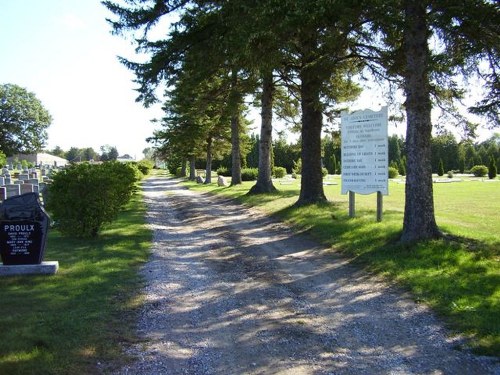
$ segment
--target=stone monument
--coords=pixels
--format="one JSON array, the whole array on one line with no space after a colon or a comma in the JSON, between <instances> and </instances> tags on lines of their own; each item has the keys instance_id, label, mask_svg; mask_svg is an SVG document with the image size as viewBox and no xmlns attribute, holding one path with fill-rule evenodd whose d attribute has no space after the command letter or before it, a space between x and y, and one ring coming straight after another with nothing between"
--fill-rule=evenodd
<instances>
[{"instance_id":1,"label":"stone monument","mask_svg":"<svg viewBox=\"0 0 500 375\"><path fill-rule=\"evenodd\" d=\"M0 252L3 265L0 269L0 274L11 274L42 273L47 274L56 273L58 266L58 262L43 262L45 248L49 226L50 219L40 202L36 193L31 192L8 198L0 205Z\"/></svg>"}]
</instances>

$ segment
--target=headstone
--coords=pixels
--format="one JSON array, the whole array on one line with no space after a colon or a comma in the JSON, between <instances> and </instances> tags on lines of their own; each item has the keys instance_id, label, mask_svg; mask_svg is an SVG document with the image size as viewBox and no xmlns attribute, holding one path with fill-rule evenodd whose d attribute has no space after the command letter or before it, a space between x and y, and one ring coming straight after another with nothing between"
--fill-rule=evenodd
<instances>
[{"instance_id":1,"label":"headstone","mask_svg":"<svg viewBox=\"0 0 500 375\"><path fill-rule=\"evenodd\" d=\"M227 186L227 184L223 176L219 175L217 181L218 186Z\"/></svg>"},{"instance_id":2,"label":"headstone","mask_svg":"<svg viewBox=\"0 0 500 375\"><path fill-rule=\"evenodd\" d=\"M35 178L32 178L27 180L26 179L25 183L30 184L37 185L39 184L39 180Z\"/></svg>"},{"instance_id":3,"label":"headstone","mask_svg":"<svg viewBox=\"0 0 500 375\"><path fill-rule=\"evenodd\" d=\"M199 176L197 176L196 181L198 184L204 184L205 180L204 181L203 177Z\"/></svg>"},{"instance_id":4,"label":"headstone","mask_svg":"<svg viewBox=\"0 0 500 375\"><path fill-rule=\"evenodd\" d=\"M20 184L18 185L23 184L24 184L24 181L22 180L16 180L12 182L14 183L12 184Z\"/></svg>"},{"instance_id":5,"label":"headstone","mask_svg":"<svg viewBox=\"0 0 500 375\"><path fill-rule=\"evenodd\" d=\"M4 185L8 185L12 183L12 181L11 177L5 177Z\"/></svg>"},{"instance_id":6,"label":"headstone","mask_svg":"<svg viewBox=\"0 0 500 375\"><path fill-rule=\"evenodd\" d=\"M7 197L7 194L6 187L0 187L0 201L4 201Z\"/></svg>"},{"instance_id":7,"label":"headstone","mask_svg":"<svg viewBox=\"0 0 500 375\"><path fill-rule=\"evenodd\" d=\"M3 186L5 183L5 177L1 176L0 177L0 186Z\"/></svg>"},{"instance_id":8,"label":"headstone","mask_svg":"<svg viewBox=\"0 0 500 375\"><path fill-rule=\"evenodd\" d=\"M30 177L28 173L22 173L24 174L20 174L18 178L20 179L18 180L22 180L24 181L29 179Z\"/></svg>"},{"instance_id":9,"label":"headstone","mask_svg":"<svg viewBox=\"0 0 500 375\"><path fill-rule=\"evenodd\" d=\"M7 199L13 197L20 195L20 185L18 184L6 184L5 186L7 195Z\"/></svg>"},{"instance_id":10,"label":"headstone","mask_svg":"<svg viewBox=\"0 0 500 375\"><path fill-rule=\"evenodd\" d=\"M5 167L3 167L2 170L2 175L8 175L9 173L9 169Z\"/></svg>"},{"instance_id":11,"label":"headstone","mask_svg":"<svg viewBox=\"0 0 500 375\"><path fill-rule=\"evenodd\" d=\"M0 206L0 251L3 265L39 264L42 262L47 238L47 234L49 226L49 217L41 205L36 193L29 193L6 199Z\"/></svg>"},{"instance_id":12,"label":"headstone","mask_svg":"<svg viewBox=\"0 0 500 375\"><path fill-rule=\"evenodd\" d=\"M31 179L37 179L38 177L38 173L36 171L32 171L29 175Z\"/></svg>"},{"instance_id":13,"label":"headstone","mask_svg":"<svg viewBox=\"0 0 500 375\"><path fill-rule=\"evenodd\" d=\"M29 193L34 192L33 188L33 184L32 184L25 183L20 185L20 190L21 194Z\"/></svg>"}]
</instances>

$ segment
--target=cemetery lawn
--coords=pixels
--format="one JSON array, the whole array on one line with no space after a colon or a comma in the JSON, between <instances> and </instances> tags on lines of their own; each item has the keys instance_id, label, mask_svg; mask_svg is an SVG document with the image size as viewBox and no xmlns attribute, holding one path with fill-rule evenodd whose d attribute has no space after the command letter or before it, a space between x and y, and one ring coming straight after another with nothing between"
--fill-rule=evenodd
<instances>
[{"instance_id":1,"label":"cemetery lawn","mask_svg":"<svg viewBox=\"0 0 500 375\"><path fill-rule=\"evenodd\" d=\"M137 194L115 222L107 227L97 239L85 240L63 237L55 230L50 230L44 260L58 260L60 266L58 274L51 276L0 277L0 374L85 374L96 373L98 368L105 370L105 363L124 361L121 344L136 340L135 332L136 312L141 303L138 294L143 283L138 274L138 267L147 260L151 241L151 233L144 224L145 209L141 195Z\"/></svg>"},{"instance_id":2,"label":"cemetery lawn","mask_svg":"<svg viewBox=\"0 0 500 375\"><path fill-rule=\"evenodd\" d=\"M416 302L430 305L449 329L468 338L467 345L478 354L500 356L500 182L482 182L481 180L434 184L435 206L436 219L440 228L446 235L445 239L410 245L402 245L397 242L402 228L404 208L404 184L391 180L389 187L389 196L384 197L383 222L376 223L376 195L356 195L356 218L350 219L348 215L348 196L340 194L340 176L328 176L325 187L328 203L297 208L291 206L297 201L300 188L300 180L284 184L274 183L279 192L274 194L251 196L245 195L255 182L246 182L236 187L222 187L185 182L189 188L229 196L247 205L255 207L288 223L299 231L306 232L335 251L341 252L368 272L374 272L396 282L403 288L411 292Z\"/></svg>"}]
</instances>

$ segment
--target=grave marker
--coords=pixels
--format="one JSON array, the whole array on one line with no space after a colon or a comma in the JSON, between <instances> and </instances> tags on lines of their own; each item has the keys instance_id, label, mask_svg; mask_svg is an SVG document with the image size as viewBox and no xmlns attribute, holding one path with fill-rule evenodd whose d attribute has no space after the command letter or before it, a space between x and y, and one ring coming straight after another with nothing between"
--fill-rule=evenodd
<instances>
[{"instance_id":1,"label":"grave marker","mask_svg":"<svg viewBox=\"0 0 500 375\"><path fill-rule=\"evenodd\" d=\"M3 265L41 264L43 258L49 224L49 218L40 203L35 193L29 193L6 199L0 206L0 251Z\"/></svg>"}]
</instances>

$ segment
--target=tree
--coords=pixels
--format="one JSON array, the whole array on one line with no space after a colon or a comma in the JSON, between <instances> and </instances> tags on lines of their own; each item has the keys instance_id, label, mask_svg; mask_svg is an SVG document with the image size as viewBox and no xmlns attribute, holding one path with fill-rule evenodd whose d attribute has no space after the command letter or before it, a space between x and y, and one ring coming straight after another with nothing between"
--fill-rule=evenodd
<instances>
[{"instance_id":1,"label":"tree","mask_svg":"<svg viewBox=\"0 0 500 375\"><path fill-rule=\"evenodd\" d=\"M490 161L488 169L488 175L489 179L493 179L496 178L497 174L497 168L495 160L493 156L491 156L490 159Z\"/></svg>"},{"instance_id":2,"label":"tree","mask_svg":"<svg viewBox=\"0 0 500 375\"><path fill-rule=\"evenodd\" d=\"M366 4L368 13L372 15L372 24L375 28L368 37L365 55L373 57L372 62L381 63L385 70L385 74L372 68L373 74L378 74L401 86L404 90L407 128L406 140L407 174L405 189L405 210L401 242L410 242L441 237L435 220L432 179L431 144L432 129L431 114L433 103L448 109L453 107L454 100L463 96L464 92L453 78L460 74L466 77L475 73L486 81L485 87L490 88L490 98L498 98L493 88L498 87L499 55L498 39L500 19L499 9L494 3L486 0L465 0L458 3L450 0L430 1L395 0ZM379 49L381 40L385 43L386 49ZM434 48L430 49L429 44L432 39ZM486 64L478 64L479 59Z\"/></svg>"},{"instance_id":3,"label":"tree","mask_svg":"<svg viewBox=\"0 0 500 375\"><path fill-rule=\"evenodd\" d=\"M116 161L119 155L117 148L113 146L108 145L104 145L100 147L101 154L100 157L101 162L102 161ZM83 152L81 152L81 157L83 157Z\"/></svg>"},{"instance_id":4,"label":"tree","mask_svg":"<svg viewBox=\"0 0 500 375\"><path fill-rule=\"evenodd\" d=\"M0 148L5 154L10 155L21 153L30 153L42 150L48 137L47 130L51 123L52 119L49 113L43 106L41 102L32 92L13 84L4 84L0 86Z\"/></svg>"},{"instance_id":5,"label":"tree","mask_svg":"<svg viewBox=\"0 0 500 375\"><path fill-rule=\"evenodd\" d=\"M439 159L438 170L437 174L439 175L437 176L441 176L440 177L444 175L444 169L443 160L441 159Z\"/></svg>"}]
</instances>

